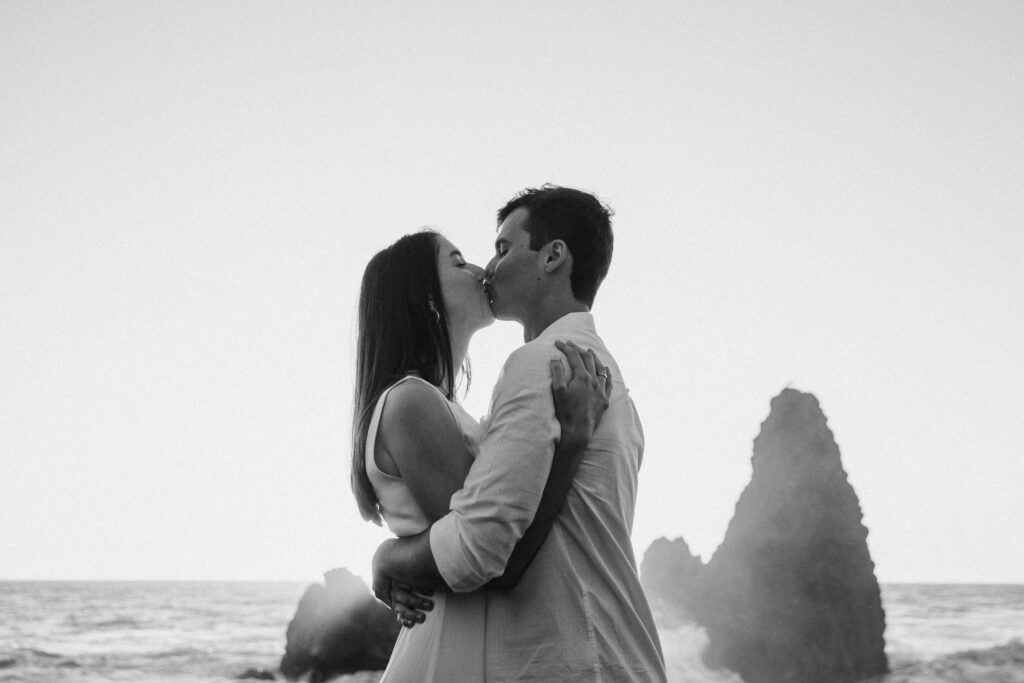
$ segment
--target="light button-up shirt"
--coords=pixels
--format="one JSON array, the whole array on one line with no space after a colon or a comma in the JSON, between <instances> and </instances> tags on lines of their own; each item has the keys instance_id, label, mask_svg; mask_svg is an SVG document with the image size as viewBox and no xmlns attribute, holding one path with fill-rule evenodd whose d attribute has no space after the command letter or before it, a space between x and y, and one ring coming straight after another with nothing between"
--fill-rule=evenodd
<instances>
[{"instance_id":1,"label":"light button-up shirt","mask_svg":"<svg viewBox=\"0 0 1024 683\"><path fill-rule=\"evenodd\" d=\"M452 496L450 512L432 525L429 544L442 576L454 592L474 591L502 573L514 546L534 518L560 433L551 393L550 359L564 359L553 342L572 341L584 348L592 348L615 379L610 404L587 447L567 499L549 535L513 590L488 589L485 656L488 681L666 681L663 658L654 621L640 583L630 538L644 441L640 422L619 369L596 330L590 313L571 313L557 320L535 339L516 350L506 362L493 393L487 430L462 490Z\"/></svg>"}]
</instances>

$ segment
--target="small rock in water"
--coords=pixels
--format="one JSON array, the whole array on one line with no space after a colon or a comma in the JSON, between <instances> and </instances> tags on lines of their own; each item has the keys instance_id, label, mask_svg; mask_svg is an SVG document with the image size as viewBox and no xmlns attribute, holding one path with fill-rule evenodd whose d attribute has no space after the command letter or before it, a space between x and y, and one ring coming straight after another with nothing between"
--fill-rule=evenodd
<instances>
[{"instance_id":1,"label":"small rock in water","mask_svg":"<svg viewBox=\"0 0 1024 683\"><path fill-rule=\"evenodd\" d=\"M272 681L276 680L275 674L263 667L249 668L242 674L237 677L237 680L251 679L252 680L267 680Z\"/></svg>"},{"instance_id":2,"label":"small rock in water","mask_svg":"<svg viewBox=\"0 0 1024 683\"><path fill-rule=\"evenodd\" d=\"M311 584L300 599L295 615L287 627L285 652L279 667L281 675L292 682L306 676L308 683L319 683L344 674L371 671L382 671L386 668L400 629L391 611L375 599L364 581L343 567L326 572L324 584Z\"/></svg>"}]
</instances>

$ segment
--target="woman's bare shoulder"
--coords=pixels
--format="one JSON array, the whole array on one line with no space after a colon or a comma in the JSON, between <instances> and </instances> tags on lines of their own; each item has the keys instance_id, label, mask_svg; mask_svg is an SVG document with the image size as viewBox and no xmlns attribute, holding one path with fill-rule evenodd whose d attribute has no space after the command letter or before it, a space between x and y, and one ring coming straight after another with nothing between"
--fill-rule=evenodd
<instances>
[{"instance_id":1,"label":"woman's bare shoulder","mask_svg":"<svg viewBox=\"0 0 1024 683\"><path fill-rule=\"evenodd\" d=\"M385 445L416 438L423 435L425 431L432 431L454 420L446 399L438 388L423 380L413 377L393 387L387 397L381 413L381 433L385 440Z\"/></svg>"}]
</instances>

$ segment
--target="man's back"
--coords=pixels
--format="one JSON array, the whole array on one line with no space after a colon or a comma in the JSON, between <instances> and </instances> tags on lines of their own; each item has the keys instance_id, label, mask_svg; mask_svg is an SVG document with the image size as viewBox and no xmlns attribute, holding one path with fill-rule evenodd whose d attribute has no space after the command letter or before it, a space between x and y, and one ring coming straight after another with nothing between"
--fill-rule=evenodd
<instances>
[{"instance_id":1,"label":"man's back","mask_svg":"<svg viewBox=\"0 0 1024 683\"><path fill-rule=\"evenodd\" d=\"M663 660L653 619L638 578L630 537L637 490L637 476L643 449L643 435L636 412L613 358L597 335L590 314L578 313L563 317L511 356L494 391L488 432L481 447L481 457L468 476L465 488L451 499L453 512L445 520L445 528L430 537L440 571L455 590L473 590L501 571L511 546L531 520L547 475L558 431L550 396L549 360L559 355L552 344L564 339L594 350L612 373L614 384L610 404L587 448L564 506L547 539L513 590L490 590L487 601L486 658L487 680L629 681L665 681Z\"/></svg>"}]
</instances>

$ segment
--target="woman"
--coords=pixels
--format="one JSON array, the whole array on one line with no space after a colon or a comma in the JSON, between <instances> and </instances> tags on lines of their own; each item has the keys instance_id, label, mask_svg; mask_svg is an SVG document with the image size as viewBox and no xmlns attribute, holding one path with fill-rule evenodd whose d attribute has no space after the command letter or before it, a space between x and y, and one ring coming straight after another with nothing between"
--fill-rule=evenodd
<instances>
[{"instance_id":1,"label":"woman","mask_svg":"<svg viewBox=\"0 0 1024 683\"><path fill-rule=\"evenodd\" d=\"M469 377L466 353L471 335L493 322L480 268L468 263L448 240L432 231L407 235L372 258L364 274L360 298L353 442L352 487L363 519L386 524L398 536L417 534L448 512L451 495L461 488L482 436L480 427L454 399L458 375ZM440 594L416 604L431 611L429 618L396 602L395 607L403 626L383 681L483 680L484 593ZM552 364L553 392L562 435L535 520L513 552L504 576L494 582L497 587L513 585L545 538L565 498L583 450L607 404L611 386L593 355L559 344L572 365L573 377L566 382L561 364Z\"/></svg>"}]
</instances>

